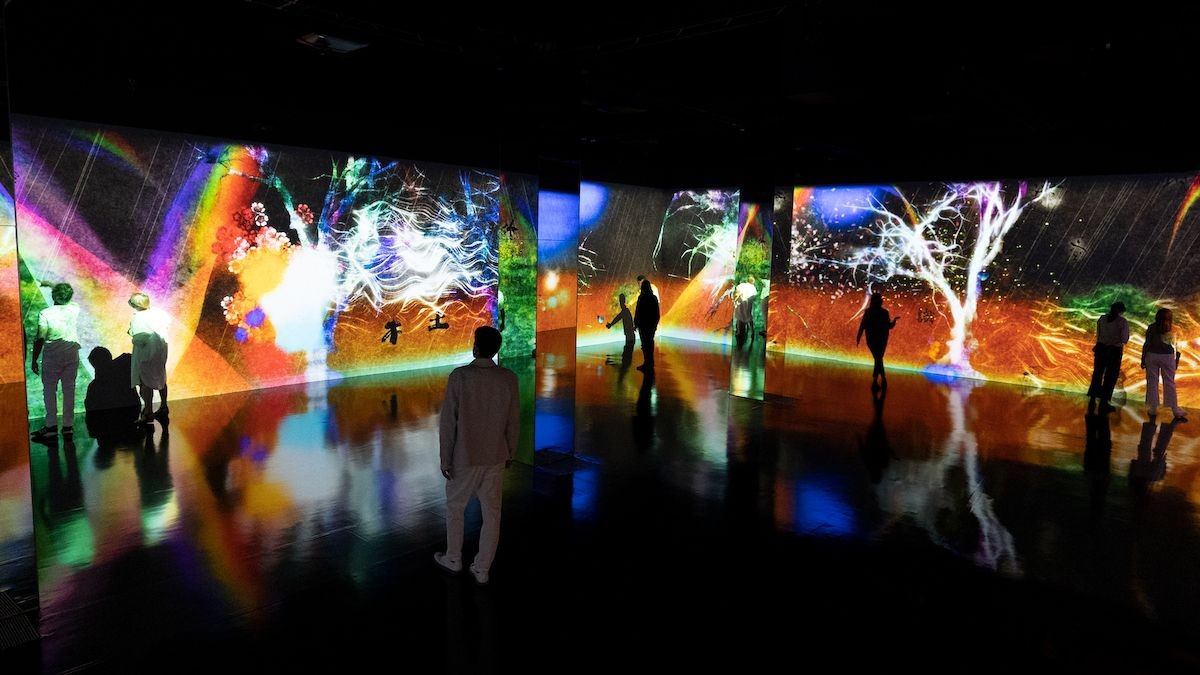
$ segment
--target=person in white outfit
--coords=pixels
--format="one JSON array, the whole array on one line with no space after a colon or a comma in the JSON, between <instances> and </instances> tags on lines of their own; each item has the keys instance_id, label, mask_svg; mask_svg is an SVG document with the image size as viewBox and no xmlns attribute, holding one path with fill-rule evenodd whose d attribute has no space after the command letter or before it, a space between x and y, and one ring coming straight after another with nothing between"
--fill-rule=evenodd
<instances>
[{"instance_id":1,"label":"person in white outfit","mask_svg":"<svg viewBox=\"0 0 1200 675\"><path fill-rule=\"evenodd\" d=\"M1160 377L1162 382L1163 404L1172 409L1175 421L1186 421L1186 412L1178 405L1175 384L1175 375L1178 363L1178 353L1175 347L1175 334L1173 330L1173 315L1170 309L1162 308L1157 311L1155 321L1147 327L1145 340L1142 351L1141 366L1146 372L1146 401L1147 411L1150 416L1156 416L1159 406L1159 383Z\"/></svg>"},{"instance_id":2,"label":"person in white outfit","mask_svg":"<svg viewBox=\"0 0 1200 675\"><path fill-rule=\"evenodd\" d=\"M511 465L520 433L520 409L516 374L492 361L502 343L501 333L493 327L485 326L475 330L472 362L451 372L440 414L440 467L446 480L447 520L447 549L434 554L435 563L450 573L461 572L465 511L471 497L478 497L483 519L478 552L469 569L477 583L486 584L498 544L501 513L503 471Z\"/></svg>"},{"instance_id":3,"label":"person in white outfit","mask_svg":"<svg viewBox=\"0 0 1200 675\"><path fill-rule=\"evenodd\" d=\"M36 375L40 375L43 386L45 417L44 425L31 435L34 440L44 441L54 439L59 433L57 397L60 386L62 391L62 417L61 432L65 439L72 437L75 402L75 386L79 363L79 351L78 320L80 309L78 305L72 303L73 289L68 283L52 284L51 298L55 304L40 311L32 354L31 370Z\"/></svg>"},{"instance_id":4,"label":"person in white outfit","mask_svg":"<svg viewBox=\"0 0 1200 675\"><path fill-rule=\"evenodd\" d=\"M138 424L151 424L155 415L153 408L153 396L156 389L160 395L160 408L157 415L160 419L166 418L169 412L167 400L166 366L168 354L167 334L169 318L162 310L150 307L150 297L146 294L138 291L129 298L129 305L135 309L128 332L132 340L131 386L138 389L144 405L138 420Z\"/></svg>"}]
</instances>

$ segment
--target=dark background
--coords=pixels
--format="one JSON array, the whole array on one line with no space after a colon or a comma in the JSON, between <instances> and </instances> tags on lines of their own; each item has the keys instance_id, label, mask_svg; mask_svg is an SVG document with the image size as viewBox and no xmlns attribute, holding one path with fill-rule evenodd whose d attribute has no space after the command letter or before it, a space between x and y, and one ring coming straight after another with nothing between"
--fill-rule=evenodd
<instances>
[{"instance_id":1,"label":"dark background","mask_svg":"<svg viewBox=\"0 0 1200 675\"><path fill-rule=\"evenodd\" d=\"M672 7L617 3L558 5L552 13L498 2L480 9L452 3L368 2L364 0L270 0L155 3L106 0L11 0L4 9L8 85L12 112L538 173L544 187L566 189L585 178L673 188L723 185L764 186L779 184L868 182L1189 171L1197 168L1200 144L1188 102L1200 49L1200 4L1121 3L1119 12L1092 4L1062 9L1046 2L906 7L904 3L809 2L794 4L750 2ZM368 45L344 55L302 44L296 38L312 32Z\"/></svg>"}]
</instances>

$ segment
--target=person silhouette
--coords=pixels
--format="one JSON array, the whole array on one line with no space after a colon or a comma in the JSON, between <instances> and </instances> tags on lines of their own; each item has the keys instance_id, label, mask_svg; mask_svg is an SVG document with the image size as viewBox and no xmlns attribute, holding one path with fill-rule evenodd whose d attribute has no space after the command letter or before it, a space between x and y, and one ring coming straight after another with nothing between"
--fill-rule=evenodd
<instances>
[{"instance_id":1,"label":"person silhouette","mask_svg":"<svg viewBox=\"0 0 1200 675\"><path fill-rule=\"evenodd\" d=\"M643 275L638 275L636 278L635 288L640 291L643 282L650 281ZM655 297L656 299L660 298L659 290L656 285L651 282L650 284L651 292Z\"/></svg>"},{"instance_id":2,"label":"person silhouette","mask_svg":"<svg viewBox=\"0 0 1200 675\"><path fill-rule=\"evenodd\" d=\"M641 338L642 348L644 357L642 366L638 366L638 370L649 370L654 368L654 336L660 320L660 306L658 297L654 293L649 279L642 279L640 293L634 315L634 324Z\"/></svg>"},{"instance_id":3,"label":"person silhouette","mask_svg":"<svg viewBox=\"0 0 1200 675\"><path fill-rule=\"evenodd\" d=\"M1130 337L1128 321L1123 316L1126 310L1125 305L1119 301L1112 304L1108 313L1098 318L1096 332L1096 342L1093 347L1094 361L1091 382L1088 392L1090 407L1098 400L1100 413L1110 412L1115 409L1111 405L1111 398L1120 373L1120 368L1123 350Z\"/></svg>"},{"instance_id":4,"label":"person silhouette","mask_svg":"<svg viewBox=\"0 0 1200 675\"><path fill-rule=\"evenodd\" d=\"M882 478L884 471L893 455L883 423L883 415L884 405L887 393L885 389L877 389L872 391L872 400L874 412L872 420L868 427L864 438L860 440L860 451L872 483L879 484Z\"/></svg>"},{"instance_id":5,"label":"person silhouette","mask_svg":"<svg viewBox=\"0 0 1200 675\"><path fill-rule=\"evenodd\" d=\"M89 435L96 439L101 439L133 427L137 418L141 401L136 391L130 387L132 356L126 352L115 359L106 347L96 347L88 354L88 361L93 369L94 375L86 390L84 403L85 411L85 422Z\"/></svg>"},{"instance_id":6,"label":"person silhouette","mask_svg":"<svg viewBox=\"0 0 1200 675\"><path fill-rule=\"evenodd\" d=\"M625 337L627 349L632 349L636 335L633 317L626 303L626 295L622 292L618 297L620 309L618 313L611 321L606 324L606 328L609 329L619 321L621 321Z\"/></svg>"},{"instance_id":7,"label":"person silhouette","mask_svg":"<svg viewBox=\"0 0 1200 675\"><path fill-rule=\"evenodd\" d=\"M1089 411L1085 416L1085 451L1083 459L1084 472L1090 483L1090 512L1094 521L1102 515L1110 478L1112 443L1110 418L1104 413L1097 414Z\"/></svg>"},{"instance_id":8,"label":"person silhouette","mask_svg":"<svg viewBox=\"0 0 1200 675\"><path fill-rule=\"evenodd\" d=\"M1179 354L1175 346L1175 333L1173 329L1173 314L1170 309L1160 308L1156 314L1155 321L1147 327L1142 352L1140 365L1146 372L1146 405L1148 414L1152 417L1156 416L1159 406L1159 379L1162 381L1163 403L1173 411L1174 419L1179 422L1187 421L1186 412L1178 405L1175 383L1175 376L1179 358Z\"/></svg>"},{"instance_id":9,"label":"person silhouette","mask_svg":"<svg viewBox=\"0 0 1200 675\"><path fill-rule=\"evenodd\" d=\"M881 294L877 292L873 292L870 297L868 308L864 312L857 335L856 344L860 344L863 334L866 333L868 347L874 359L874 366L872 380L872 388L887 388L886 374L884 370L883 359L887 346L890 332L895 326L900 317L890 318L887 310L882 307L883 301Z\"/></svg>"},{"instance_id":10,"label":"person silhouette","mask_svg":"<svg viewBox=\"0 0 1200 675\"><path fill-rule=\"evenodd\" d=\"M73 288L68 283L56 283L51 286L51 298L54 304L41 310L38 316L36 334L32 349L31 372L40 376L43 387L43 400L45 408L45 419L42 427L32 434L33 440L42 441L53 439L59 434L59 414L57 406L58 391L61 386L63 401L61 427L63 437L70 437L73 433L73 422L75 403L75 388L79 362L78 318L80 311L79 306L71 302L74 294Z\"/></svg>"}]
</instances>

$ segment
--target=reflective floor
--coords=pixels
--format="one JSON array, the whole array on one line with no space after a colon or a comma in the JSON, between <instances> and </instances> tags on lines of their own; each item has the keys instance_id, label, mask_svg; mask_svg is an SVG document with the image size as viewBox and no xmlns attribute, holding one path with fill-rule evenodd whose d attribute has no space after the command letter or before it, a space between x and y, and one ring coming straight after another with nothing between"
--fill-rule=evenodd
<instances>
[{"instance_id":1,"label":"reflective floor","mask_svg":"<svg viewBox=\"0 0 1200 675\"><path fill-rule=\"evenodd\" d=\"M185 401L172 406L171 425L148 434L78 434L72 444L34 445L28 464L6 429L0 459L0 588L33 608L44 639L9 660L33 670L367 668L382 657L396 667L427 666L451 672L584 669L636 664L672 668L765 667L778 661L900 666L955 672L1035 664L1106 671L1168 672L1200 668L1200 425L1147 420L1133 403L1106 417L1088 413L1080 396L989 384L933 382L915 373L892 372L886 395L871 392L869 369L767 354L766 401L730 397L731 351L718 345L663 341L653 376L636 370L642 355L603 345L574 352L570 332L541 335L537 356L535 461L507 472L501 543L490 588L438 574L429 557L442 543L442 481L436 466L436 421L447 369Z\"/></svg>"}]
</instances>

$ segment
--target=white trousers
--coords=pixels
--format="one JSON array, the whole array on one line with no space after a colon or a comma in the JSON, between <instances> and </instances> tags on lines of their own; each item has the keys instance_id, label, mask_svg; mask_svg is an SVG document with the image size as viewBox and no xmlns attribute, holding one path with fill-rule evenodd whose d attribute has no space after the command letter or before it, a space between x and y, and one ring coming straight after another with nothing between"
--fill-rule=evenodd
<instances>
[{"instance_id":1,"label":"white trousers","mask_svg":"<svg viewBox=\"0 0 1200 675\"><path fill-rule=\"evenodd\" d=\"M465 523L465 511L471 498L478 497L482 513L482 526L478 552L472 565L476 570L489 571L498 545L501 515L503 464L498 465L454 467L454 478L446 482L447 516L447 542L446 557L451 564L461 562Z\"/></svg>"},{"instance_id":2,"label":"white trousers","mask_svg":"<svg viewBox=\"0 0 1200 675\"><path fill-rule=\"evenodd\" d=\"M1174 354L1147 353L1145 358L1146 364L1146 405L1149 414L1156 414L1160 404L1158 384L1161 378L1163 393L1163 404L1172 410L1174 414L1179 415L1184 412L1178 405L1175 384L1176 363Z\"/></svg>"}]
</instances>

